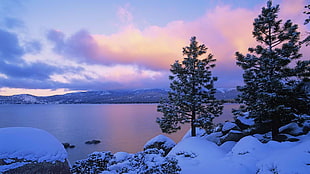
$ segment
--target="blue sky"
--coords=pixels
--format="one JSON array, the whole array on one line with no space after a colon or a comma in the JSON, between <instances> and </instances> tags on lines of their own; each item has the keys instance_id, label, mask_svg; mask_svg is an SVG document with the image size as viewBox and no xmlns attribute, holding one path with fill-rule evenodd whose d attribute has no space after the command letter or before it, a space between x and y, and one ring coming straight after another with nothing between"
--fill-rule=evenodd
<instances>
[{"instance_id":1,"label":"blue sky","mask_svg":"<svg viewBox=\"0 0 310 174\"><path fill-rule=\"evenodd\" d=\"M168 88L169 84L168 78L170 65L176 60L182 58L182 47L187 45L191 36L196 36L199 42L206 45L217 60L214 74L220 78L216 86L230 88L242 84L242 70L235 65L234 52L239 51L246 53L247 48L256 44L251 35L253 21L267 1L259 0L198 0L194 1L180 0L150 0L146 1L138 0L129 1L119 0L110 1L106 0L68 0L64 1L58 0L43 1L39 0L1 0L0 7L0 68L0 95L9 95L23 93L29 93L37 95L50 95L83 90L127 89L146 88ZM298 0L294 1L276 0L273 4L280 4L281 9L279 17L285 19L292 19L294 23L299 24L303 38L310 26L304 26L303 22L306 17L302 12L308 0ZM309 57L309 49L302 48L303 57Z\"/></svg>"}]
</instances>

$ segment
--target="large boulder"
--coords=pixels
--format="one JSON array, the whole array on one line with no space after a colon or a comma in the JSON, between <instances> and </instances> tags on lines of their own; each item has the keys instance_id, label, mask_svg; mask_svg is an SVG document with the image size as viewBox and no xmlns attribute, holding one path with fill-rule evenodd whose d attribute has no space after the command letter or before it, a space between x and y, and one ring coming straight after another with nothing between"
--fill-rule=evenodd
<instances>
[{"instance_id":1,"label":"large boulder","mask_svg":"<svg viewBox=\"0 0 310 174\"><path fill-rule=\"evenodd\" d=\"M236 144L232 149L231 151L233 155L241 155L250 154L256 152L260 153L263 149L263 147L264 145L256 138L252 136L246 136L239 140Z\"/></svg>"},{"instance_id":2,"label":"large boulder","mask_svg":"<svg viewBox=\"0 0 310 174\"><path fill-rule=\"evenodd\" d=\"M308 116L308 120L305 120L303 124L303 130L304 134L307 134L310 130L310 117L309 119L310 116Z\"/></svg>"},{"instance_id":3,"label":"large boulder","mask_svg":"<svg viewBox=\"0 0 310 174\"><path fill-rule=\"evenodd\" d=\"M67 161L67 153L62 144L53 136L47 132L39 129L34 128L18 127L13 127L11 128L0 128L0 173L11 174L16 174L20 173L27 174L41 173L50 174L70 174L70 169L69 165Z\"/></svg>"},{"instance_id":4,"label":"large boulder","mask_svg":"<svg viewBox=\"0 0 310 174\"><path fill-rule=\"evenodd\" d=\"M173 140L166 136L162 135L158 135L147 142L144 146L144 150L156 148L156 149L160 150L160 149L164 151L164 155L165 157L176 144Z\"/></svg>"},{"instance_id":5,"label":"large boulder","mask_svg":"<svg viewBox=\"0 0 310 174\"><path fill-rule=\"evenodd\" d=\"M216 144L219 144L217 145L221 144L220 139L221 136L223 136L223 133L221 132L214 132L205 136L206 140L213 142Z\"/></svg>"},{"instance_id":6,"label":"large boulder","mask_svg":"<svg viewBox=\"0 0 310 174\"><path fill-rule=\"evenodd\" d=\"M225 122L222 128L223 135L224 134L225 134L229 132L231 130L240 130L240 129L235 123L229 122Z\"/></svg>"},{"instance_id":7,"label":"large boulder","mask_svg":"<svg viewBox=\"0 0 310 174\"><path fill-rule=\"evenodd\" d=\"M280 133L289 134L295 136L302 135L304 133L303 128L298 125L297 123L293 122L288 124L284 126L283 125L280 129L279 127L279 131Z\"/></svg>"},{"instance_id":8,"label":"large boulder","mask_svg":"<svg viewBox=\"0 0 310 174\"><path fill-rule=\"evenodd\" d=\"M225 143L223 142L232 141L238 141L246 135L242 132L237 130L230 130L227 134L221 137L220 140L221 144Z\"/></svg>"},{"instance_id":9,"label":"large boulder","mask_svg":"<svg viewBox=\"0 0 310 174\"><path fill-rule=\"evenodd\" d=\"M248 118L245 116L239 116L235 118L235 122L239 128L243 129L242 130L250 128L254 126L255 124L254 119L250 118Z\"/></svg>"},{"instance_id":10,"label":"large boulder","mask_svg":"<svg viewBox=\"0 0 310 174\"><path fill-rule=\"evenodd\" d=\"M34 162L30 162L19 167L16 167L20 165L19 164L15 166L12 165L8 168L14 167L12 169L4 171L3 174L71 174L70 169L70 168L67 162L63 162L57 161L53 163L51 162L42 162L38 163Z\"/></svg>"}]
</instances>

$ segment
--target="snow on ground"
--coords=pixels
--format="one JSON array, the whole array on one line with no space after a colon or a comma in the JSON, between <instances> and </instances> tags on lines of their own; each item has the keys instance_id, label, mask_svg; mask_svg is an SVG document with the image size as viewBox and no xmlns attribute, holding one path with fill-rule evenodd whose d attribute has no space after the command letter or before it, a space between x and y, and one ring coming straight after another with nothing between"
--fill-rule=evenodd
<instances>
[{"instance_id":1,"label":"snow on ground","mask_svg":"<svg viewBox=\"0 0 310 174\"><path fill-rule=\"evenodd\" d=\"M50 162L59 161L64 162L67 157L67 153L62 144L53 136L47 132L39 129L26 127L11 127L9 128L0 128L0 159L12 159L14 158L19 159L23 159L29 161L46 162Z\"/></svg>"},{"instance_id":2,"label":"snow on ground","mask_svg":"<svg viewBox=\"0 0 310 174\"><path fill-rule=\"evenodd\" d=\"M216 160L224 157L224 153L217 147L217 145L211 142L201 139L203 138L195 137L189 137L184 139L175 146L168 155L176 155L179 162L178 164L180 165L182 169L182 173L206 173L206 169L211 167L206 165L213 165L214 161Z\"/></svg>"},{"instance_id":3,"label":"snow on ground","mask_svg":"<svg viewBox=\"0 0 310 174\"><path fill-rule=\"evenodd\" d=\"M172 156L176 156L182 169L181 173L186 174L201 174L205 173L210 174L265 174L310 174L310 132L309 134L297 137L302 141L294 142L279 142L271 141L265 144L262 143L252 136L243 137L239 142L227 142L220 146L218 146L214 143L209 141L204 137L186 137L174 147L168 155Z\"/></svg>"}]
</instances>

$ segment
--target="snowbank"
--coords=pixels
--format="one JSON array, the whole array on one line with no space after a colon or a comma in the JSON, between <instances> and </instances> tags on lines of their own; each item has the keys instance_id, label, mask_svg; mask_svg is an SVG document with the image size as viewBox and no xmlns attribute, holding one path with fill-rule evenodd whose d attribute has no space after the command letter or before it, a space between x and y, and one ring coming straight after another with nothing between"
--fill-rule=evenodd
<instances>
[{"instance_id":1,"label":"snowbank","mask_svg":"<svg viewBox=\"0 0 310 174\"><path fill-rule=\"evenodd\" d=\"M219 149L217 145L200 137L189 137L184 139L180 142L172 149L168 155L169 156L176 156L177 159L182 170L181 173L186 173L190 174L195 173L195 174L204 173L209 173L205 171L207 171L212 167L207 165L212 165L215 161L216 160L222 158L225 154Z\"/></svg>"},{"instance_id":2,"label":"snowbank","mask_svg":"<svg viewBox=\"0 0 310 174\"><path fill-rule=\"evenodd\" d=\"M0 128L0 159L11 158L23 159L41 162L45 161L47 162L60 161L64 162L67 157L67 153L64 148L62 144L53 136L47 132L39 129L34 128L18 127L12 128Z\"/></svg>"},{"instance_id":3,"label":"snowbank","mask_svg":"<svg viewBox=\"0 0 310 174\"><path fill-rule=\"evenodd\" d=\"M209 141L204 137L186 137L174 147L168 155L169 156L174 156L177 158L182 169L181 173L186 174L196 173L198 174L202 173L215 174L247 174L251 173L264 174L271 174L275 173L282 174L290 174L294 173L303 174L310 174L310 132L309 134L297 137L301 140L297 142L283 142L281 143L273 141L269 141L268 143L262 143L256 138L252 136L246 136L236 143L237 142L227 142L220 146L219 146L214 143Z\"/></svg>"},{"instance_id":4,"label":"snowbank","mask_svg":"<svg viewBox=\"0 0 310 174\"><path fill-rule=\"evenodd\" d=\"M4 164L0 165L0 173L4 171L19 167L28 164L35 162L35 163L48 162L53 163L57 161L64 162L67 157L67 153L64 148L62 144L53 136L45 131L38 129L34 128L18 127L12 127L10 128L0 128L0 161L2 160Z\"/></svg>"}]
</instances>

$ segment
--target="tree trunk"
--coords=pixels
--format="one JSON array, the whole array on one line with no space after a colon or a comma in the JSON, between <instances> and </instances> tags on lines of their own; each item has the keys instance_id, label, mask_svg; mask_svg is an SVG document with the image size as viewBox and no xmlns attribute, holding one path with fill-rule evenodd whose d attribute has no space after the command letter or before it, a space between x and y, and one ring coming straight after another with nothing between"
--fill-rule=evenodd
<instances>
[{"instance_id":1,"label":"tree trunk","mask_svg":"<svg viewBox=\"0 0 310 174\"><path fill-rule=\"evenodd\" d=\"M196 118L195 109L194 111L195 107L194 106L192 111L191 126L191 136L194 137L196 136L196 127L194 123Z\"/></svg>"},{"instance_id":2,"label":"tree trunk","mask_svg":"<svg viewBox=\"0 0 310 174\"><path fill-rule=\"evenodd\" d=\"M196 116L196 102L193 102L192 105L191 109L192 113L191 124L191 136L194 137L196 136L196 128L195 124ZM195 80L193 80L192 87L192 96L193 96L197 95L196 88L195 90L196 83L195 85Z\"/></svg>"},{"instance_id":3,"label":"tree trunk","mask_svg":"<svg viewBox=\"0 0 310 174\"><path fill-rule=\"evenodd\" d=\"M277 140L279 134L280 122L277 116L275 115L273 115L272 118L272 126L271 124L272 132L272 140Z\"/></svg>"}]
</instances>

